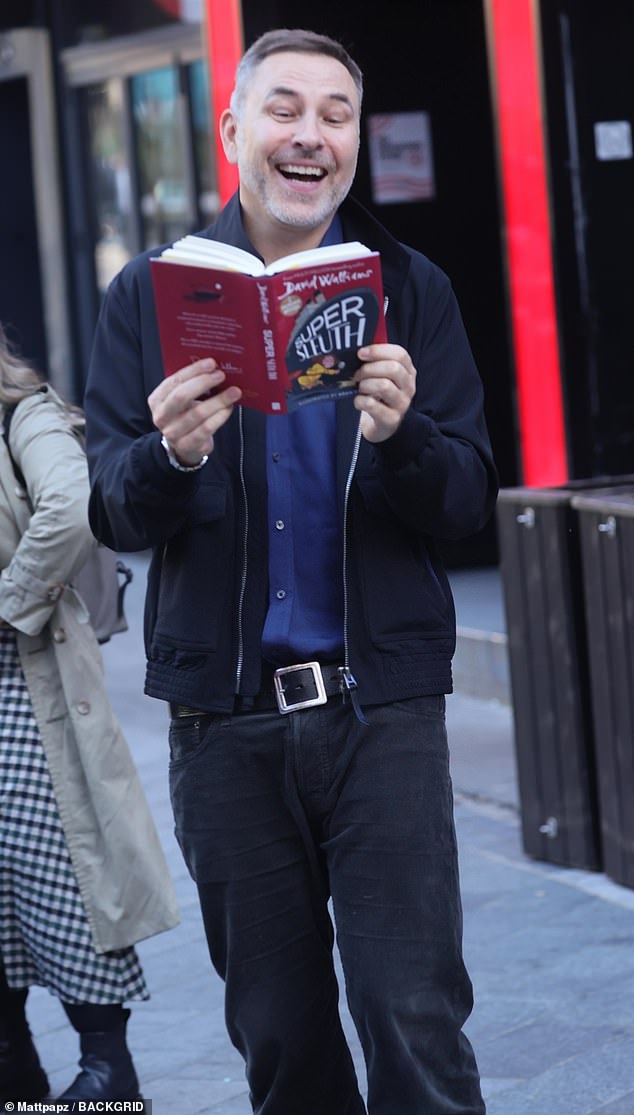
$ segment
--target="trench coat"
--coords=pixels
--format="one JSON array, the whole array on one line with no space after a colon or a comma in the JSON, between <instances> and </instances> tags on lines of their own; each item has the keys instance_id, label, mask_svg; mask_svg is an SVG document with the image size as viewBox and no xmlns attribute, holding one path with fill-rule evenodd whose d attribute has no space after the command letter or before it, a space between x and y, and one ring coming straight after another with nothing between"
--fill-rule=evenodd
<instances>
[{"instance_id":1,"label":"trench coat","mask_svg":"<svg viewBox=\"0 0 634 1115\"><path fill-rule=\"evenodd\" d=\"M125 948L178 924L179 911L171 877L134 763L107 694L102 656L83 601L68 583L95 543L87 521L89 486L85 454L66 418L62 402L49 385L17 404L9 433L12 454L25 479L26 489L17 481L4 439L0 437L0 618L16 629L18 652L51 775L64 834L97 953Z\"/></svg>"}]
</instances>

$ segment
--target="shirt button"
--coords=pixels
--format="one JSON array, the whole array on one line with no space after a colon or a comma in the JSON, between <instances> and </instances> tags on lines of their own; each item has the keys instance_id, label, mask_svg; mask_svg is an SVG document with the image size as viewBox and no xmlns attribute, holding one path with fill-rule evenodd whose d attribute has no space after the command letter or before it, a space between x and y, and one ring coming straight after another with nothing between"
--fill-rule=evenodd
<instances>
[{"instance_id":1,"label":"shirt button","mask_svg":"<svg viewBox=\"0 0 634 1115\"><path fill-rule=\"evenodd\" d=\"M53 633L53 640L57 643L62 643L66 641L66 633L64 628L60 627L55 629Z\"/></svg>"},{"instance_id":2,"label":"shirt button","mask_svg":"<svg viewBox=\"0 0 634 1115\"><path fill-rule=\"evenodd\" d=\"M275 522L275 526L278 531L280 531L284 529L285 525L283 520L278 520Z\"/></svg>"},{"instance_id":3,"label":"shirt button","mask_svg":"<svg viewBox=\"0 0 634 1115\"><path fill-rule=\"evenodd\" d=\"M80 715L85 715L89 714L91 710L91 706L89 701L85 700L82 700L77 703L76 707L77 711Z\"/></svg>"},{"instance_id":4,"label":"shirt button","mask_svg":"<svg viewBox=\"0 0 634 1115\"><path fill-rule=\"evenodd\" d=\"M277 600L281 600L285 599L286 595L286 591L282 589L278 589L276 593Z\"/></svg>"},{"instance_id":5,"label":"shirt button","mask_svg":"<svg viewBox=\"0 0 634 1115\"><path fill-rule=\"evenodd\" d=\"M273 452L272 455L272 460L277 463L280 459L281 455L279 452Z\"/></svg>"}]
</instances>

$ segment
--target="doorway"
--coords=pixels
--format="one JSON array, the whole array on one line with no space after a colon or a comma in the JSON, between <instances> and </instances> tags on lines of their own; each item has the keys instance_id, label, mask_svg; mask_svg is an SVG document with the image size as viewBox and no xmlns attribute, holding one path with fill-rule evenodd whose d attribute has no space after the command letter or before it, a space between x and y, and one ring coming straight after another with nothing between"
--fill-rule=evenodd
<instances>
[{"instance_id":1,"label":"doorway","mask_svg":"<svg viewBox=\"0 0 634 1115\"><path fill-rule=\"evenodd\" d=\"M73 375L68 310L62 211L53 85L48 32L40 29L16 29L0 34L0 149L10 155L10 172L0 175L0 236L5 264L0 270L0 315L11 342L65 395L72 396Z\"/></svg>"}]
</instances>

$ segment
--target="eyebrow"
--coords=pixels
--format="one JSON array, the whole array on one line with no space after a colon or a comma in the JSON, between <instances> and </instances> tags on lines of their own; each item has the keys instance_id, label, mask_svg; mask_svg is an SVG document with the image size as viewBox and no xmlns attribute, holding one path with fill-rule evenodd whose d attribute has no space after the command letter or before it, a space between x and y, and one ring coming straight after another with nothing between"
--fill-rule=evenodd
<instances>
[{"instance_id":1,"label":"eyebrow","mask_svg":"<svg viewBox=\"0 0 634 1115\"><path fill-rule=\"evenodd\" d=\"M284 86L276 86L270 90L266 97L266 100L276 96L287 96L292 98L299 99L301 95L298 91L292 88ZM326 94L326 99L338 101L344 104L354 111L354 106L351 100L345 93L333 92Z\"/></svg>"}]
</instances>

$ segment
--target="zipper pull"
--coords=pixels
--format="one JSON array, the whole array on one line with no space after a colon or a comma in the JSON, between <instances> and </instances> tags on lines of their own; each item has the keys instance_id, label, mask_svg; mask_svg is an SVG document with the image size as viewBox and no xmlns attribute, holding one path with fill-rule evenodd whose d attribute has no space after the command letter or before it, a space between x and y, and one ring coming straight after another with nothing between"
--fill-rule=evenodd
<instances>
[{"instance_id":1,"label":"zipper pull","mask_svg":"<svg viewBox=\"0 0 634 1115\"><path fill-rule=\"evenodd\" d=\"M346 666L338 667L340 689L342 694L342 698L345 702L346 695L349 696L353 709L358 720L363 724L367 725L367 721L364 715L359 702L357 692L358 685L356 680L350 669Z\"/></svg>"}]
</instances>

